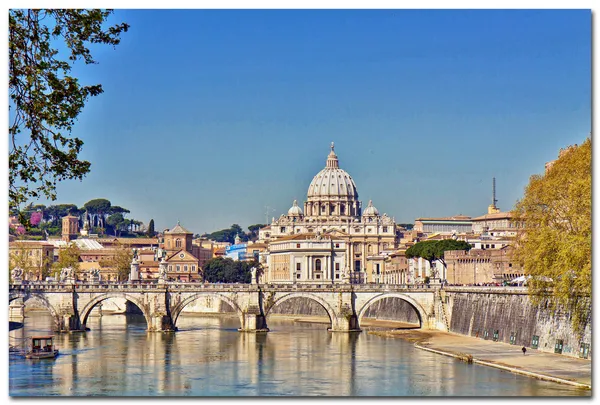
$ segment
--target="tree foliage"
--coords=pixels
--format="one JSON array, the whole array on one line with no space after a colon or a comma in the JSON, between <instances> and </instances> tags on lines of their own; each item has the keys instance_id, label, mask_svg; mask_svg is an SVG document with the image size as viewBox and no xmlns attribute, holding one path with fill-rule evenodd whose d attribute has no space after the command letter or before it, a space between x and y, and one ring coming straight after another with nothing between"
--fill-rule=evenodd
<instances>
[{"instance_id":1,"label":"tree foliage","mask_svg":"<svg viewBox=\"0 0 600 405\"><path fill-rule=\"evenodd\" d=\"M126 246L121 244L117 244L113 249L113 254L107 258L100 261L100 266L104 268L108 268L113 270L116 272L118 281L126 281L128 278L133 258L133 253L132 249Z\"/></svg>"},{"instance_id":2,"label":"tree foliage","mask_svg":"<svg viewBox=\"0 0 600 405\"><path fill-rule=\"evenodd\" d=\"M543 298L549 299L553 306L560 305L572 314L573 327L581 332L591 317L591 275L592 221L591 160L592 156L591 139L587 138L582 145L566 149L545 175L532 175L523 197L516 205L513 213L515 222L523 224L519 231L515 251L515 258L524 268L525 273L531 277L527 282L534 303Z\"/></svg>"},{"instance_id":3,"label":"tree foliage","mask_svg":"<svg viewBox=\"0 0 600 405\"><path fill-rule=\"evenodd\" d=\"M81 85L77 79L71 75L71 67L78 59L88 64L96 63L88 47L92 44L106 44L114 46L120 44L120 34L128 30L130 25L123 23L108 27L103 27L112 10L56 9L33 10L11 9L9 13L9 85L11 120L9 127L10 144L9 161L9 206L17 206L31 198L37 198L43 195L52 200L56 198L56 182L68 179L81 179L90 171L90 163L79 158L83 140L69 136L77 118L82 111L89 97L97 96L103 92L102 85ZM61 41L67 50L61 56L57 46Z\"/></svg>"},{"instance_id":4,"label":"tree foliage","mask_svg":"<svg viewBox=\"0 0 600 405\"><path fill-rule=\"evenodd\" d=\"M249 241L249 236L243 232L242 228L237 224L233 224L230 228L221 230L208 234L202 235L211 240L219 242L228 242L233 244L235 241L235 237L239 236L242 242Z\"/></svg>"},{"instance_id":5,"label":"tree foliage","mask_svg":"<svg viewBox=\"0 0 600 405\"><path fill-rule=\"evenodd\" d=\"M447 239L443 240L432 240L419 242L407 249L405 253L406 258L420 257L426 260L430 263L430 267L433 268L433 262L437 260L441 261L445 268L446 266L444 255L444 251L459 250L465 250L467 251L471 249L471 245L464 241L460 241L452 239Z\"/></svg>"},{"instance_id":6,"label":"tree foliage","mask_svg":"<svg viewBox=\"0 0 600 405\"><path fill-rule=\"evenodd\" d=\"M11 246L9 258L9 270L11 270L17 267L21 268L25 277L30 280L36 279L43 280L48 276L47 272L52 258L46 256L38 257L40 256L33 257L39 252L29 244L24 242L16 242ZM9 280L12 275L9 273Z\"/></svg>"},{"instance_id":7,"label":"tree foliage","mask_svg":"<svg viewBox=\"0 0 600 405\"><path fill-rule=\"evenodd\" d=\"M229 258L217 257L206 262L203 267L204 280L210 283L251 283L251 267L258 267L258 264L255 262L235 261Z\"/></svg>"},{"instance_id":8,"label":"tree foliage","mask_svg":"<svg viewBox=\"0 0 600 405\"><path fill-rule=\"evenodd\" d=\"M155 226L154 221L155 220L151 219L148 226L147 235L149 237L154 237L155 233Z\"/></svg>"},{"instance_id":9,"label":"tree foliage","mask_svg":"<svg viewBox=\"0 0 600 405\"><path fill-rule=\"evenodd\" d=\"M76 279L78 276L81 251L77 245L73 242L65 247L59 249L58 260L52 265L55 278L58 278L60 272L63 268L72 267L74 276Z\"/></svg>"}]
</instances>

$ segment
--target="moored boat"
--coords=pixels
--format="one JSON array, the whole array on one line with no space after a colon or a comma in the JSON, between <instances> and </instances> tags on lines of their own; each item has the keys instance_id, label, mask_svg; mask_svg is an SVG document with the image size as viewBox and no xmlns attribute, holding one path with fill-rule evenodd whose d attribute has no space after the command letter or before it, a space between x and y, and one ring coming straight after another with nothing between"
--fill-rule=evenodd
<instances>
[{"instance_id":1,"label":"moored boat","mask_svg":"<svg viewBox=\"0 0 600 405\"><path fill-rule=\"evenodd\" d=\"M30 359L36 359L55 358L59 354L59 350L55 348L53 341L53 336L31 336L31 349L25 353L25 358Z\"/></svg>"}]
</instances>

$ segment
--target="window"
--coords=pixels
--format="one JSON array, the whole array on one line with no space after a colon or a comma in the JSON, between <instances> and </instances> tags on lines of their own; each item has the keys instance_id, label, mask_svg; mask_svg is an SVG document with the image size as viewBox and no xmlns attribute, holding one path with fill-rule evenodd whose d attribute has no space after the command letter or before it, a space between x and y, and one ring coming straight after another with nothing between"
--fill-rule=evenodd
<instances>
[{"instance_id":1,"label":"window","mask_svg":"<svg viewBox=\"0 0 600 405\"><path fill-rule=\"evenodd\" d=\"M335 270L338 271L340 270L340 263L335 263Z\"/></svg>"},{"instance_id":2,"label":"window","mask_svg":"<svg viewBox=\"0 0 600 405\"><path fill-rule=\"evenodd\" d=\"M181 241L181 239L176 239L176 240L175 244L177 248L180 248L182 244Z\"/></svg>"},{"instance_id":3,"label":"window","mask_svg":"<svg viewBox=\"0 0 600 405\"><path fill-rule=\"evenodd\" d=\"M302 274L297 273L296 276L297 279L300 279L301 275Z\"/></svg>"},{"instance_id":4,"label":"window","mask_svg":"<svg viewBox=\"0 0 600 405\"><path fill-rule=\"evenodd\" d=\"M370 233L372 232L372 228L368 228L367 232Z\"/></svg>"},{"instance_id":5,"label":"window","mask_svg":"<svg viewBox=\"0 0 600 405\"><path fill-rule=\"evenodd\" d=\"M298 243L297 245L296 243L296 248L300 248L301 245Z\"/></svg>"},{"instance_id":6,"label":"window","mask_svg":"<svg viewBox=\"0 0 600 405\"><path fill-rule=\"evenodd\" d=\"M296 271L301 271L301 263L296 263Z\"/></svg>"},{"instance_id":7,"label":"window","mask_svg":"<svg viewBox=\"0 0 600 405\"><path fill-rule=\"evenodd\" d=\"M170 264L168 267L168 271L171 272L172 272L172 267Z\"/></svg>"},{"instance_id":8,"label":"window","mask_svg":"<svg viewBox=\"0 0 600 405\"><path fill-rule=\"evenodd\" d=\"M176 272L180 272L180 265L176 265Z\"/></svg>"},{"instance_id":9,"label":"window","mask_svg":"<svg viewBox=\"0 0 600 405\"><path fill-rule=\"evenodd\" d=\"M336 248L339 248L340 246L339 242L338 244L337 242L335 245Z\"/></svg>"},{"instance_id":10,"label":"window","mask_svg":"<svg viewBox=\"0 0 600 405\"><path fill-rule=\"evenodd\" d=\"M537 349L539 344L539 336L537 335L533 335L532 339L532 343L531 346L533 349Z\"/></svg>"},{"instance_id":11,"label":"window","mask_svg":"<svg viewBox=\"0 0 600 405\"><path fill-rule=\"evenodd\" d=\"M194 272L196 272L196 266L194 265L191 266L191 271Z\"/></svg>"},{"instance_id":12,"label":"window","mask_svg":"<svg viewBox=\"0 0 600 405\"><path fill-rule=\"evenodd\" d=\"M361 266L361 262L360 260L356 260L355 263L355 272L360 272Z\"/></svg>"},{"instance_id":13,"label":"window","mask_svg":"<svg viewBox=\"0 0 600 405\"><path fill-rule=\"evenodd\" d=\"M383 227L383 232L386 233L388 232L388 227L386 226Z\"/></svg>"},{"instance_id":14,"label":"window","mask_svg":"<svg viewBox=\"0 0 600 405\"><path fill-rule=\"evenodd\" d=\"M562 354L563 348L563 340L559 339L557 341L556 339L555 349L554 353L558 354Z\"/></svg>"},{"instance_id":15,"label":"window","mask_svg":"<svg viewBox=\"0 0 600 405\"><path fill-rule=\"evenodd\" d=\"M316 271L320 271L321 269L321 261L320 259L316 259L315 264L315 269Z\"/></svg>"},{"instance_id":16,"label":"window","mask_svg":"<svg viewBox=\"0 0 600 405\"><path fill-rule=\"evenodd\" d=\"M283 233L287 230L286 229L285 227L280 227L280 232Z\"/></svg>"},{"instance_id":17,"label":"window","mask_svg":"<svg viewBox=\"0 0 600 405\"><path fill-rule=\"evenodd\" d=\"M376 264L376 274L379 275L380 273L380 264Z\"/></svg>"},{"instance_id":18,"label":"window","mask_svg":"<svg viewBox=\"0 0 600 405\"><path fill-rule=\"evenodd\" d=\"M372 253L372 245L368 245L367 249L368 253Z\"/></svg>"},{"instance_id":19,"label":"window","mask_svg":"<svg viewBox=\"0 0 600 405\"><path fill-rule=\"evenodd\" d=\"M186 265L184 265L184 272L188 272L188 266Z\"/></svg>"},{"instance_id":20,"label":"window","mask_svg":"<svg viewBox=\"0 0 600 405\"><path fill-rule=\"evenodd\" d=\"M340 277L340 274L336 274L335 277L337 279L341 278Z\"/></svg>"},{"instance_id":21,"label":"window","mask_svg":"<svg viewBox=\"0 0 600 405\"><path fill-rule=\"evenodd\" d=\"M321 279L320 274L316 274L316 279L320 279L320 277Z\"/></svg>"}]
</instances>

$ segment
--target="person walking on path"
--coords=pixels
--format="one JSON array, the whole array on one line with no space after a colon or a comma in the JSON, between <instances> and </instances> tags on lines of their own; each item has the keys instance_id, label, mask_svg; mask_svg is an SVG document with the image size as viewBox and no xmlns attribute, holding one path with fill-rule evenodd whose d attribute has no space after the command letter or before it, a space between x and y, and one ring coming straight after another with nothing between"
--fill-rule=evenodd
<instances>
[{"instance_id":1,"label":"person walking on path","mask_svg":"<svg viewBox=\"0 0 600 405\"><path fill-rule=\"evenodd\" d=\"M526 353L526 349L523 345L522 350L524 356Z\"/></svg>"}]
</instances>

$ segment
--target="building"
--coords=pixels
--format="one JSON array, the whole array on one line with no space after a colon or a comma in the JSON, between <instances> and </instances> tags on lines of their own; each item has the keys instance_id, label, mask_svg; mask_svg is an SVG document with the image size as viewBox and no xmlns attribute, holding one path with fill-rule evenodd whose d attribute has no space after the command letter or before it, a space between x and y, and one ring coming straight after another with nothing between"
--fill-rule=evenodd
<instances>
[{"instance_id":1,"label":"building","mask_svg":"<svg viewBox=\"0 0 600 405\"><path fill-rule=\"evenodd\" d=\"M76 239L79 233L79 225L78 221L79 221L78 217L70 215L68 215L62 218L62 240L68 242Z\"/></svg>"},{"instance_id":2,"label":"building","mask_svg":"<svg viewBox=\"0 0 600 405\"><path fill-rule=\"evenodd\" d=\"M454 233L468 233L472 232L472 222L471 217L463 215L455 215L457 216L434 218L416 218L413 230L419 233L429 234L438 233L451 235Z\"/></svg>"},{"instance_id":3,"label":"building","mask_svg":"<svg viewBox=\"0 0 600 405\"><path fill-rule=\"evenodd\" d=\"M409 259L407 259L405 255L406 249L400 249L391 253L386 257L385 262L383 278L383 284L413 284L414 282L409 271Z\"/></svg>"},{"instance_id":4,"label":"building","mask_svg":"<svg viewBox=\"0 0 600 405\"><path fill-rule=\"evenodd\" d=\"M23 272L22 279L30 281L44 281L45 277L49 276L51 267L54 262L54 246L44 241L15 241L9 243L9 269L20 268Z\"/></svg>"},{"instance_id":5,"label":"building","mask_svg":"<svg viewBox=\"0 0 600 405\"><path fill-rule=\"evenodd\" d=\"M236 261L243 261L247 260L247 243L242 243L238 235L235 238L234 244L225 247L225 257L229 258Z\"/></svg>"},{"instance_id":6,"label":"building","mask_svg":"<svg viewBox=\"0 0 600 405\"><path fill-rule=\"evenodd\" d=\"M472 249L468 252L462 250L445 252L444 256L447 267L447 274L446 279L448 283L456 285L473 284L500 284L524 275L523 268L513 262L513 248L506 246L499 249Z\"/></svg>"},{"instance_id":7,"label":"building","mask_svg":"<svg viewBox=\"0 0 600 405\"><path fill-rule=\"evenodd\" d=\"M472 219L472 231L476 234L503 237L515 237L517 232L517 227L513 220L512 221L513 215L511 212L499 212L489 213Z\"/></svg>"},{"instance_id":8,"label":"building","mask_svg":"<svg viewBox=\"0 0 600 405\"><path fill-rule=\"evenodd\" d=\"M305 263L308 257L315 257L321 253L321 244L313 245L307 242L317 236L333 238L345 247L344 260L337 262L343 265L339 278L333 277L333 282L341 282L345 279L355 282L379 282L383 273L382 265L384 261L381 255L385 251L393 251L397 246L397 237L395 220L386 214L381 215L370 200L364 211L354 181L348 173L339 167L339 161L332 142L330 153L327 158L325 168L315 175L308 188L307 199L304 203L304 211L295 200L286 214L272 220L271 224L259 230L259 241L268 243L269 256L274 250L280 249L279 245L272 245L277 239L300 234L301 246L315 246L314 253L307 247L302 253ZM278 266L278 272L273 271L265 273L270 275L283 274ZM267 277L266 282L276 281ZM311 262L311 266L316 267L316 263ZM330 280L324 278L318 280ZM268 260L269 265L273 262Z\"/></svg>"},{"instance_id":9,"label":"building","mask_svg":"<svg viewBox=\"0 0 600 405\"><path fill-rule=\"evenodd\" d=\"M338 239L335 234L330 234L301 233L293 235L284 236L270 242L267 263L266 279L271 283L327 283L342 282L346 265L346 242L342 239Z\"/></svg>"}]
</instances>

